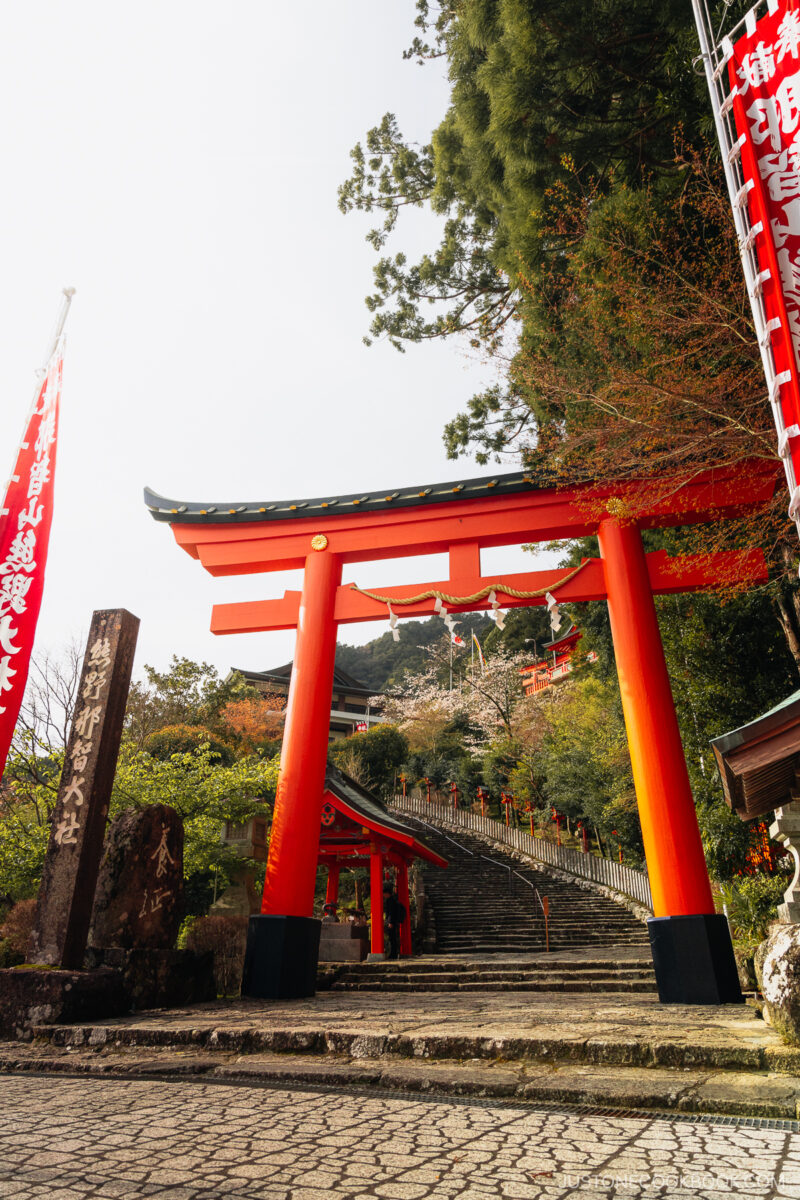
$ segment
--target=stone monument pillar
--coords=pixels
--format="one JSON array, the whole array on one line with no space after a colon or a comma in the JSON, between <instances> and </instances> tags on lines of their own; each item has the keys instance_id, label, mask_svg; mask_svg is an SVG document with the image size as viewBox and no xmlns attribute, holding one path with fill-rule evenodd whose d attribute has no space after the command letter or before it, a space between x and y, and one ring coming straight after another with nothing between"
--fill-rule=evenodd
<instances>
[{"instance_id":1,"label":"stone monument pillar","mask_svg":"<svg viewBox=\"0 0 800 1200\"><path fill-rule=\"evenodd\" d=\"M140 619L122 609L97 611L93 614L73 719L44 866L29 957L30 963L80 970L83 965L111 792L113 784Z\"/></svg>"},{"instance_id":2,"label":"stone monument pillar","mask_svg":"<svg viewBox=\"0 0 800 1200\"><path fill-rule=\"evenodd\" d=\"M180 816L173 808L159 803L141 810L129 809L118 815L109 829L96 890L89 942L94 948L110 948L170 950L174 947L184 911L183 857L184 831Z\"/></svg>"}]
</instances>

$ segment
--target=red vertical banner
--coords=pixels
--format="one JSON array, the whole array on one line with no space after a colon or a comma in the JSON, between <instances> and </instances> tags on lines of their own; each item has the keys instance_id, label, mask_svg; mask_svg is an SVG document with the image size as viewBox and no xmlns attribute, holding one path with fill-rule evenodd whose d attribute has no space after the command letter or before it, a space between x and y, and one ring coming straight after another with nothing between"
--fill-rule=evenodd
<instances>
[{"instance_id":1,"label":"red vertical banner","mask_svg":"<svg viewBox=\"0 0 800 1200\"><path fill-rule=\"evenodd\" d=\"M800 0L769 0L760 19L756 19L757 7L744 20L745 33L732 44L725 40L732 111L739 140L729 153L729 158L739 150L744 184L738 200L746 202L751 240L760 270L751 288L761 295L766 324L761 343L771 348L775 374L768 382L779 434L779 452L783 458L789 457L794 468L795 487L790 512L795 519L800 513L800 386L800 148Z\"/></svg>"},{"instance_id":2,"label":"red vertical banner","mask_svg":"<svg viewBox=\"0 0 800 1200\"><path fill-rule=\"evenodd\" d=\"M28 420L0 510L0 775L5 767L25 688L43 592L45 569L53 511L54 481L62 374L62 355L60 344L50 359L43 382Z\"/></svg>"}]
</instances>

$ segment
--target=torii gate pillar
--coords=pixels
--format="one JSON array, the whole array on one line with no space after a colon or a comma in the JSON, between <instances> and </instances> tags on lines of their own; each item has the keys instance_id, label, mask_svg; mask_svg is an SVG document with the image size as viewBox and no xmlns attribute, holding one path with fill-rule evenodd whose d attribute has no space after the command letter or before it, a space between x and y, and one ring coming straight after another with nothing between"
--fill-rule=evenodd
<instances>
[{"instance_id":1,"label":"torii gate pillar","mask_svg":"<svg viewBox=\"0 0 800 1200\"><path fill-rule=\"evenodd\" d=\"M320 931L320 922L312 917L326 766L337 631L335 604L342 573L341 559L328 549L327 539L322 538L306 559L290 688L261 914L250 918L241 994L277 998L301 998L315 993Z\"/></svg>"},{"instance_id":2,"label":"torii gate pillar","mask_svg":"<svg viewBox=\"0 0 800 1200\"><path fill-rule=\"evenodd\" d=\"M600 522L598 533L605 574L610 622L655 917L647 921L660 1000L678 1003L727 1003L743 1001L726 917L715 912L697 819L667 670L640 531L635 524L609 519Z\"/></svg>"}]
</instances>

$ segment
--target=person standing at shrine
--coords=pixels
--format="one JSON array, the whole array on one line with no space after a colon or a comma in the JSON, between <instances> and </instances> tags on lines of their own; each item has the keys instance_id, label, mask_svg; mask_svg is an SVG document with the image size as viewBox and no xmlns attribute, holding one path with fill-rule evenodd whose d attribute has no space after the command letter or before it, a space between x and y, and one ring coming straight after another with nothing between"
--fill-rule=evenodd
<instances>
[{"instance_id":1,"label":"person standing at shrine","mask_svg":"<svg viewBox=\"0 0 800 1200\"><path fill-rule=\"evenodd\" d=\"M401 929L406 917L406 908L399 900L395 891L391 890L384 898L384 910L388 927L389 947L388 959L396 959L399 955Z\"/></svg>"}]
</instances>

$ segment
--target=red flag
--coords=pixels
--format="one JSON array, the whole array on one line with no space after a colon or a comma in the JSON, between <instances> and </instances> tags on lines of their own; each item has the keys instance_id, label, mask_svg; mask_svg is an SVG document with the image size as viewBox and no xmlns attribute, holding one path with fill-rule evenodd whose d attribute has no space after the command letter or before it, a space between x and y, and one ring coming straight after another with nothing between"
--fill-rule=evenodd
<instances>
[{"instance_id":1,"label":"red flag","mask_svg":"<svg viewBox=\"0 0 800 1200\"><path fill-rule=\"evenodd\" d=\"M771 347L774 375L768 382L780 434L779 454L790 457L794 470L794 490L790 514L795 520L800 513L800 379L797 362L800 349L800 142L797 135L800 122L800 17L796 0L770 0L767 10L757 22L754 9L746 17L744 34L733 44L724 42L731 88L730 103L740 140L728 158L740 153L744 185L736 201L747 204L750 234L757 257L759 272L753 290L762 296L766 327L762 335L762 347Z\"/></svg>"},{"instance_id":2,"label":"red flag","mask_svg":"<svg viewBox=\"0 0 800 1200\"><path fill-rule=\"evenodd\" d=\"M45 569L53 509L54 481L62 371L62 346L57 342L29 417L0 511L0 775L4 769L25 688L43 591Z\"/></svg>"}]
</instances>

